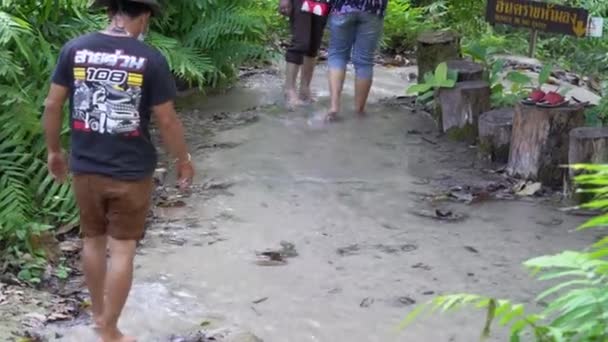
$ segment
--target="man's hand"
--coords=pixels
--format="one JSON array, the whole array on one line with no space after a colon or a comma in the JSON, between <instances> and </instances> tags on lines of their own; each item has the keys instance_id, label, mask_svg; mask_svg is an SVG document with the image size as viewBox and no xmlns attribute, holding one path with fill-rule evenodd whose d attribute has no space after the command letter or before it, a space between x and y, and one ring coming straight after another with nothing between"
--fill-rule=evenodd
<instances>
[{"instance_id":1,"label":"man's hand","mask_svg":"<svg viewBox=\"0 0 608 342\"><path fill-rule=\"evenodd\" d=\"M177 170L178 180L178 185L181 191L186 192L192 184L194 175L195 173L192 161L188 160L189 161L178 161L176 166Z\"/></svg>"},{"instance_id":2,"label":"man's hand","mask_svg":"<svg viewBox=\"0 0 608 342\"><path fill-rule=\"evenodd\" d=\"M61 183L65 181L67 177L68 170L65 152L61 149L60 136L63 116L62 111L63 106L69 95L69 88L53 83L50 88L49 93L45 101L44 122L44 130L48 153L47 157L48 169L50 173L56 181Z\"/></svg>"},{"instance_id":3,"label":"man's hand","mask_svg":"<svg viewBox=\"0 0 608 342\"><path fill-rule=\"evenodd\" d=\"M282 15L286 16L290 16L292 12L292 0L280 0L279 5L279 11Z\"/></svg>"},{"instance_id":4,"label":"man's hand","mask_svg":"<svg viewBox=\"0 0 608 342\"><path fill-rule=\"evenodd\" d=\"M51 174L57 183L62 183L66 180L68 172L67 161L65 153L63 152L49 152L47 158L48 165L48 169Z\"/></svg>"},{"instance_id":5,"label":"man's hand","mask_svg":"<svg viewBox=\"0 0 608 342\"><path fill-rule=\"evenodd\" d=\"M177 159L175 164L178 175L178 186L183 191L187 190L193 182L194 170L190 155L188 153L184 136L183 126L179 120L172 101L153 107L158 126L163 140L167 148L172 156Z\"/></svg>"}]
</instances>

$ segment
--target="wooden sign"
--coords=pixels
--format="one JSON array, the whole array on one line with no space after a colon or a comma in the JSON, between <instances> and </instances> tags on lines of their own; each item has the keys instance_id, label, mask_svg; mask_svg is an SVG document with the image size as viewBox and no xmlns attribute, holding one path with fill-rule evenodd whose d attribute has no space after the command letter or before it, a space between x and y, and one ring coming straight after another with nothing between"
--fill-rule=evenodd
<instances>
[{"instance_id":1,"label":"wooden sign","mask_svg":"<svg viewBox=\"0 0 608 342\"><path fill-rule=\"evenodd\" d=\"M582 8L576 8L536 1L526 0L488 0L486 16L487 21L493 24L502 24L517 27L523 27L535 30L568 35L573 35L577 37L584 37L587 33L587 27L589 15L588 11Z\"/></svg>"}]
</instances>

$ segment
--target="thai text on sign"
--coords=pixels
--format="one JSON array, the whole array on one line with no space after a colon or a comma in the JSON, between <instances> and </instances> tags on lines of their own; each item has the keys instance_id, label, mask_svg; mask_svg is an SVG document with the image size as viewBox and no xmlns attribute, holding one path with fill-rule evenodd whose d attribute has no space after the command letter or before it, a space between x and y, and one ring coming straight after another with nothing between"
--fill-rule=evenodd
<instances>
[{"instance_id":1,"label":"thai text on sign","mask_svg":"<svg viewBox=\"0 0 608 342\"><path fill-rule=\"evenodd\" d=\"M537 1L523 0L488 0L488 5L486 15L486 20L492 24L502 24L517 27L523 27L553 33L558 33L580 37L584 37L587 32L587 27L589 15L588 11L582 8L576 8Z\"/></svg>"}]
</instances>

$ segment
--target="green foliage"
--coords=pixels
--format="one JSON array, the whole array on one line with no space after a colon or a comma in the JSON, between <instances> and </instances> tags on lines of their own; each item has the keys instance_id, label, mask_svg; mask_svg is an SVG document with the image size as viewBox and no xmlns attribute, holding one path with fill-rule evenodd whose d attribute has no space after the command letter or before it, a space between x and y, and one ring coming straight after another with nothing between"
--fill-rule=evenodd
<instances>
[{"instance_id":1,"label":"green foliage","mask_svg":"<svg viewBox=\"0 0 608 342\"><path fill-rule=\"evenodd\" d=\"M0 259L7 260L5 252L17 253L15 247L24 248L33 256L32 236L38 234L56 224L76 220L76 213L69 185L60 185L53 182L46 169L46 156L42 130L39 122L49 77L54 67L58 48L64 39L59 36L67 34L66 26L71 25L76 29L86 26L84 22L77 22L72 19L85 13L80 11L83 1L60 1L57 8L54 3L41 4L35 1L22 1L18 2L4 1L0 6L0 56L3 62L0 68L0 151ZM22 278L37 279L35 268L23 268ZM25 261L13 258L13 264L4 266L20 268Z\"/></svg>"},{"instance_id":2,"label":"green foliage","mask_svg":"<svg viewBox=\"0 0 608 342\"><path fill-rule=\"evenodd\" d=\"M586 120L587 125L592 126L603 127L608 125L608 98L603 96L597 106L592 107L586 110L585 114Z\"/></svg>"},{"instance_id":3,"label":"green foliage","mask_svg":"<svg viewBox=\"0 0 608 342\"><path fill-rule=\"evenodd\" d=\"M462 35L463 46L466 47L471 44L479 44L483 46L493 48L495 53L527 54L530 35L530 30L499 25L492 27L485 22L485 15L486 1L470 0L442 0L436 1L424 8L428 10L433 9L433 15L427 15L426 19L432 27L447 28L457 31ZM608 78L608 33L608 22L605 22L604 34L603 38L578 38L540 32L537 47L537 57L543 60L549 60L556 64L581 74L596 77L604 80ZM608 17L608 2L600 0L548 0L549 2L585 8L594 16Z\"/></svg>"},{"instance_id":4,"label":"green foliage","mask_svg":"<svg viewBox=\"0 0 608 342\"><path fill-rule=\"evenodd\" d=\"M410 0L392 0L389 6L385 17L383 45L388 49L395 52L400 53L410 50L414 47L414 43L418 34L424 31L435 27L432 21L427 20L428 10L424 8L416 7L412 6Z\"/></svg>"},{"instance_id":5,"label":"green foliage","mask_svg":"<svg viewBox=\"0 0 608 342\"><path fill-rule=\"evenodd\" d=\"M497 49L480 43L466 45L463 50L463 54L470 56L475 62L482 64L486 73L484 76L486 81L490 84L491 90L491 98L493 106L496 107L509 106L513 101L513 97L511 94L507 94L502 81L501 71L502 72L505 64L504 60L498 59L494 59L493 55Z\"/></svg>"},{"instance_id":6,"label":"green foliage","mask_svg":"<svg viewBox=\"0 0 608 342\"><path fill-rule=\"evenodd\" d=\"M251 2L245 2L238 0L226 0L219 2L215 0L176 0L166 3L164 10L164 15L156 20L152 28L156 32L151 35L149 42L162 51L171 63L176 74L181 78L187 81L192 81L199 85L218 86L220 82L233 80L236 75L236 68L247 61L259 59L266 57L268 52L261 43L267 39L266 34L267 28L265 22L254 15L260 12L257 6L269 6L270 0L259 0Z\"/></svg>"},{"instance_id":7,"label":"green foliage","mask_svg":"<svg viewBox=\"0 0 608 342\"><path fill-rule=\"evenodd\" d=\"M435 90L442 88L453 88L456 83L457 75L449 69L446 62L438 64L434 73L428 73L425 77L425 82L423 83L412 85L407 90L407 94L418 94L418 100L422 102L426 102L431 99Z\"/></svg>"},{"instance_id":8,"label":"green foliage","mask_svg":"<svg viewBox=\"0 0 608 342\"><path fill-rule=\"evenodd\" d=\"M402 326L404 328L423 315L441 312L450 312L466 307L485 309L487 318L482 331L482 338L490 335L492 324L496 322L501 326L510 328L510 341L520 341L525 337L541 342L578 341L585 342L598 342L608 340L608 236L583 251L565 251L555 255L543 256L526 261L524 265L540 281L552 281L558 283L538 295L536 301L549 303L541 313L529 313L523 304L518 304L508 300L502 300L471 294L458 294L442 296L416 308L404 320ZM586 172L575 179L582 191L595 195L592 200L582 206L588 209L600 210L605 213L590 220L578 229L584 229L608 226L608 165L574 165L573 168Z\"/></svg>"},{"instance_id":9,"label":"green foliage","mask_svg":"<svg viewBox=\"0 0 608 342\"><path fill-rule=\"evenodd\" d=\"M39 279L41 255L31 243L34 237L61 224L77 221L77 212L69 183L61 185L54 183L46 170L46 151L40 119L49 82L59 50L68 40L82 34L99 30L107 26L107 14L99 12L90 12L88 0L59 0L49 1L27 0L0 0L0 261L0 273L7 269L18 270L21 278L33 283ZM262 6L269 8L274 1L268 0L244 1L234 0L176 0L166 3L164 15L153 22L149 43L159 49L168 59L174 73L183 81L201 86L216 86L233 79L240 64L268 57L268 52L264 45L268 40L266 24L272 20L270 14L262 21L252 15ZM22 255L36 255L32 258L23 258ZM67 147L67 135L63 140Z\"/></svg>"},{"instance_id":10,"label":"green foliage","mask_svg":"<svg viewBox=\"0 0 608 342\"><path fill-rule=\"evenodd\" d=\"M543 67L539 75L538 84L539 82L538 86L540 87L548 82L550 77L553 70L553 65L550 63L546 63Z\"/></svg>"},{"instance_id":11,"label":"green foliage","mask_svg":"<svg viewBox=\"0 0 608 342\"><path fill-rule=\"evenodd\" d=\"M599 127L608 126L608 87L605 87L602 93L602 97L597 105L590 108L586 110L585 114L586 120L587 125L591 126L595 126Z\"/></svg>"},{"instance_id":12,"label":"green foliage","mask_svg":"<svg viewBox=\"0 0 608 342\"><path fill-rule=\"evenodd\" d=\"M533 85L532 79L525 74L518 71L511 71L503 78L504 60L495 57L498 48L478 43L472 43L465 46L463 50L464 54L472 58L474 61L483 65L486 72L485 78L490 83L492 92L491 97L492 103L494 107L501 107L512 106L526 96L528 91ZM547 83L553 70L553 63L546 63L543 67L539 75L537 88L543 85ZM505 87L504 80L510 81L511 85L509 88Z\"/></svg>"}]
</instances>

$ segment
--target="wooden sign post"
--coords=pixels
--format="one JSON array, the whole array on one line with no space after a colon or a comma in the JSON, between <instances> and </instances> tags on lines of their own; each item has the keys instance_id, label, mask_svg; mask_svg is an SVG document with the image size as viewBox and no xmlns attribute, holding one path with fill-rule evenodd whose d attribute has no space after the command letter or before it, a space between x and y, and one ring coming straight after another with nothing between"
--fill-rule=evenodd
<instances>
[{"instance_id":1,"label":"wooden sign post","mask_svg":"<svg viewBox=\"0 0 608 342\"><path fill-rule=\"evenodd\" d=\"M539 1L527 0L488 0L486 15L486 20L493 25L498 24L502 24L514 27L519 27L528 28L532 30L530 45L530 53L532 58L534 53L538 31L583 37L587 35L589 16L589 12L585 9L558 5Z\"/></svg>"}]
</instances>

